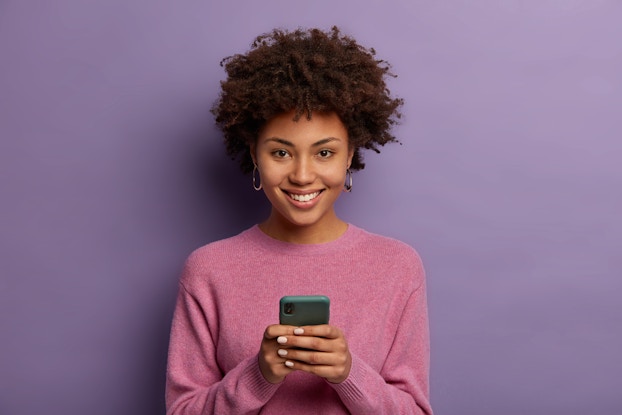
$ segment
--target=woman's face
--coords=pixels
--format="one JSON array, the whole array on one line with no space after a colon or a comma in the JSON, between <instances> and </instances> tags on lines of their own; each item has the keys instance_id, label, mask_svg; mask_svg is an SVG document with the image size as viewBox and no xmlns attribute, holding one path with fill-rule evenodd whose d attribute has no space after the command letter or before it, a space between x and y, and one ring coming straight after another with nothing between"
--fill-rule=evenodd
<instances>
[{"instance_id":1,"label":"woman's face","mask_svg":"<svg viewBox=\"0 0 622 415\"><path fill-rule=\"evenodd\" d=\"M256 144L250 149L258 168L263 189L272 206L272 212L268 221L272 229L280 232L297 231L303 226L318 234L329 232L339 221L334 212L334 203L343 190L347 170L351 164L353 151L349 146L347 130L336 113L313 113L310 120L303 116L298 121L294 121L294 111L279 115L267 122L260 132Z\"/></svg>"}]
</instances>

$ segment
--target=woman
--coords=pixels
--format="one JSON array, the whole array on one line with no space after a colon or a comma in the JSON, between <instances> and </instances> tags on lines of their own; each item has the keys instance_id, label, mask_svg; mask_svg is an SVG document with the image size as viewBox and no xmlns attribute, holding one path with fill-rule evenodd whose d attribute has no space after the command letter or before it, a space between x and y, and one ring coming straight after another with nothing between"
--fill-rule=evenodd
<instances>
[{"instance_id":1,"label":"woman","mask_svg":"<svg viewBox=\"0 0 622 415\"><path fill-rule=\"evenodd\" d=\"M239 160L244 171L251 172L254 189L262 189L273 207L268 219L234 237L208 244L192 253L184 266L171 334L166 388L167 413L172 414L431 414L428 388L429 342L424 273L418 254L404 243L367 232L338 218L333 205L342 192L352 190L352 171L364 168L360 149L378 150L378 146L395 140L389 130L399 116L400 99L390 97L384 79L389 73L388 63L374 59L375 51L366 49L334 27L329 33L318 30L276 31L258 37L247 54L232 56L222 61L228 75L213 111L225 137L228 153ZM278 324L278 301L284 295L326 294L331 300L331 324L297 327Z\"/></svg>"}]
</instances>

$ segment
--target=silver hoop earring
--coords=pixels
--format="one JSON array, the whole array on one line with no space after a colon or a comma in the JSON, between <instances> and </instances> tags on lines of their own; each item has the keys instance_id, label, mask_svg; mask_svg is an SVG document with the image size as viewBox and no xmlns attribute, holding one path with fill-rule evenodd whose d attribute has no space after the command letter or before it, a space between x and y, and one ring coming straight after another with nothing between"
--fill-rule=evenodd
<instances>
[{"instance_id":1,"label":"silver hoop earring","mask_svg":"<svg viewBox=\"0 0 622 415\"><path fill-rule=\"evenodd\" d=\"M257 191L261 190L262 188L262 184L259 179L256 178L260 175L258 175L258 169L256 164L254 164L254 166L252 174L252 178L253 188ZM257 183L259 180L259 185L257 185Z\"/></svg>"},{"instance_id":2,"label":"silver hoop earring","mask_svg":"<svg viewBox=\"0 0 622 415\"><path fill-rule=\"evenodd\" d=\"M344 191L347 192L351 192L353 184L352 175L352 173L350 169L348 168L346 171L346 180L344 186Z\"/></svg>"}]
</instances>

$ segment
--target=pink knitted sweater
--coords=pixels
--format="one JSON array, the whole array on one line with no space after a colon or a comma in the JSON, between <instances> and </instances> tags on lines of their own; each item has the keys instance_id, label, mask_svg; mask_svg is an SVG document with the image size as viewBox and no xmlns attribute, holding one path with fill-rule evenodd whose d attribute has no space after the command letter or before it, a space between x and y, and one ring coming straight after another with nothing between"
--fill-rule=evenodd
<instances>
[{"instance_id":1,"label":"pink knitted sweater","mask_svg":"<svg viewBox=\"0 0 622 415\"><path fill-rule=\"evenodd\" d=\"M348 230L338 239L329 243L308 245L287 243L270 238L255 226L234 237L209 244L192 253L185 264L171 330L166 391L167 414L356 414L431 414L428 386L429 356L429 340L424 271L419 257L411 247L399 241L373 234L349 224ZM318 295L327 295L331 301L330 323L344 332L352 357L352 367L348 378L340 384L332 384L319 377L301 372L292 372L281 384L271 384L264 379L259 369L257 357L264 330L269 324L278 324L278 302L283 295Z\"/></svg>"}]
</instances>

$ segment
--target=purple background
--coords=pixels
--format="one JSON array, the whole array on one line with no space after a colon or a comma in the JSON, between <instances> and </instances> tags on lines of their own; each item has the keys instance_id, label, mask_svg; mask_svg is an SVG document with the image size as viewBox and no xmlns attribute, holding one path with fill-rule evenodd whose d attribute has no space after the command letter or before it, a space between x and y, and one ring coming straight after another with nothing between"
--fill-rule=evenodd
<instances>
[{"instance_id":1,"label":"purple background","mask_svg":"<svg viewBox=\"0 0 622 415\"><path fill-rule=\"evenodd\" d=\"M432 399L437 415L622 414L622 329L621 275L622 145L622 3L616 0L340 1L295 2L280 0L219 2L142 0L28 2L5 0L0 3L0 180L2 200L0 222L0 413L4 415L59 414L163 414L163 390L168 332L180 267L186 255L197 246L235 233L258 221L267 211L263 197L226 157L209 111L223 73L218 60L229 54L245 51L255 35L275 27L339 25L392 63L398 77L389 87L406 101L403 124L394 131L404 144L386 147L380 156L367 154L368 168L354 177L354 192L343 196L337 207L345 219L370 230L399 238L419 249L428 272L432 346Z\"/></svg>"}]
</instances>

